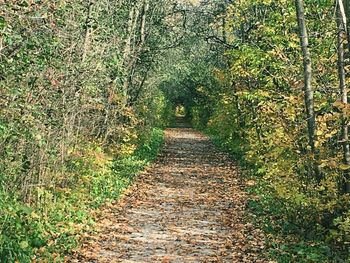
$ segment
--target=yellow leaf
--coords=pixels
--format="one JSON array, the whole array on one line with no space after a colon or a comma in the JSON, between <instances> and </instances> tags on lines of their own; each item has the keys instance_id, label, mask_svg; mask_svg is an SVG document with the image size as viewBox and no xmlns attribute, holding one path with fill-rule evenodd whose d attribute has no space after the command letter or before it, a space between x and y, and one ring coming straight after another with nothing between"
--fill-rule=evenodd
<instances>
[{"instance_id":1,"label":"yellow leaf","mask_svg":"<svg viewBox=\"0 0 350 263\"><path fill-rule=\"evenodd\" d=\"M341 165L340 164L338 168L342 170L348 170L350 167L350 165L342 164Z\"/></svg>"},{"instance_id":2,"label":"yellow leaf","mask_svg":"<svg viewBox=\"0 0 350 263\"><path fill-rule=\"evenodd\" d=\"M40 216L34 212L32 212L31 215L32 218L35 219L40 219Z\"/></svg>"},{"instance_id":3,"label":"yellow leaf","mask_svg":"<svg viewBox=\"0 0 350 263\"><path fill-rule=\"evenodd\" d=\"M333 103L333 106L339 108L344 108L347 106L345 104L340 101L337 101Z\"/></svg>"}]
</instances>

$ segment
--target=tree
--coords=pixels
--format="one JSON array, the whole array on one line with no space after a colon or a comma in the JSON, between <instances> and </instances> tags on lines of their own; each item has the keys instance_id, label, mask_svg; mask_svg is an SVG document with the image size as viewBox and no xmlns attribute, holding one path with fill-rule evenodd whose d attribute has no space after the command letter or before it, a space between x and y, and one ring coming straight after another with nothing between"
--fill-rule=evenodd
<instances>
[{"instance_id":1,"label":"tree","mask_svg":"<svg viewBox=\"0 0 350 263\"><path fill-rule=\"evenodd\" d=\"M337 51L338 55L338 65L339 85L341 96L341 101L344 105L348 105L348 96L346 80L345 63L345 53L344 48L346 41L350 42L349 41L347 18L345 11L345 7L342 0L337 0L337 28L338 32L337 37L338 47ZM348 128L348 122L346 116L342 115L342 138L344 162L346 166L350 166L350 150ZM350 181L348 168L344 171L345 175L343 186L346 193L350 193ZM350 52L350 49L347 51Z\"/></svg>"},{"instance_id":2,"label":"tree","mask_svg":"<svg viewBox=\"0 0 350 263\"><path fill-rule=\"evenodd\" d=\"M309 49L309 41L304 10L304 0L295 0L295 4L297 13L297 17L299 29L300 43L303 55L304 75L304 91L305 105L307 116L308 135L309 141L309 146L311 147L311 151L315 154L316 153L315 142L316 139L315 136L316 125L314 109L314 103L312 83L312 66L311 57Z\"/></svg>"}]
</instances>

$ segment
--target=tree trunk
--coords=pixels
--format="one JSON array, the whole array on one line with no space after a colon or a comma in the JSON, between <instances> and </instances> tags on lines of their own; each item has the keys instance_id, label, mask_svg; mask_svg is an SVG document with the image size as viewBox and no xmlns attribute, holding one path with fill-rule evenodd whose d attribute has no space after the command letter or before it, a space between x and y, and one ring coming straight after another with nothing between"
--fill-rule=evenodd
<instances>
[{"instance_id":1,"label":"tree trunk","mask_svg":"<svg viewBox=\"0 0 350 263\"><path fill-rule=\"evenodd\" d=\"M337 3L342 4L343 4L344 9L345 17L347 20L350 16L350 2L348 1L340 1ZM346 24L346 31L348 42L348 49L350 53L350 24L350 23L347 23L345 20Z\"/></svg>"},{"instance_id":2,"label":"tree trunk","mask_svg":"<svg viewBox=\"0 0 350 263\"><path fill-rule=\"evenodd\" d=\"M316 121L314 109L314 103L312 81L312 64L311 55L309 49L309 41L306 23L304 8L304 0L295 0L296 11L298 23L299 31L300 43L302 51L303 56L304 76L304 94L305 106L307 118L307 125L309 146L314 157L313 166L316 178L319 182L321 179L321 169L317 162L318 158L319 160L318 152L315 145L316 139L316 132L315 134L316 126Z\"/></svg>"},{"instance_id":3,"label":"tree trunk","mask_svg":"<svg viewBox=\"0 0 350 263\"><path fill-rule=\"evenodd\" d=\"M128 98L127 99L128 93L128 86L129 68L129 64L131 59L132 51L132 41L134 34L135 27L138 16L138 11L139 13L137 6L133 6L130 10L129 15L127 33L128 31L128 36L125 42L125 45L123 55L124 76L123 87L123 106L126 106Z\"/></svg>"},{"instance_id":4,"label":"tree trunk","mask_svg":"<svg viewBox=\"0 0 350 263\"><path fill-rule=\"evenodd\" d=\"M338 33L337 31L338 49L338 64L339 86L341 94L341 103L348 104L346 81L344 63L344 44L347 38L347 21L344 6L342 0L337 0L337 27ZM347 121L345 116L342 116L342 136L344 164L346 165L350 165L350 153L349 138ZM344 192L350 193L349 170L345 170L345 179L343 184L344 188Z\"/></svg>"},{"instance_id":5,"label":"tree trunk","mask_svg":"<svg viewBox=\"0 0 350 263\"><path fill-rule=\"evenodd\" d=\"M144 0L142 5L141 18L139 28L139 34L140 34L138 42L137 42L131 59L130 59L128 64L126 68L128 69L127 73L128 75L124 83L124 89L126 92L126 104L129 104L129 100L131 99L129 95L130 91L129 90L133 83L132 83L138 60L141 53L143 49L146 39L146 22L149 8L149 4L148 0Z\"/></svg>"},{"instance_id":6,"label":"tree trunk","mask_svg":"<svg viewBox=\"0 0 350 263\"><path fill-rule=\"evenodd\" d=\"M304 94L307 117L308 134L309 144L313 153L316 151L315 146L315 132L316 126L314 108L314 104L312 82L312 68L311 57L309 49L308 35L306 26L306 22L304 12L304 0L295 0L299 30L301 47L302 48L304 69Z\"/></svg>"},{"instance_id":7,"label":"tree trunk","mask_svg":"<svg viewBox=\"0 0 350 263\"><path fill-rule=\"evenodd\" d=\"M86 21L85 24L86 29L85 33L84 42L83 52L82 59L83 63L86 59L86 58L90 45L90 41L92 30L90 23L91 23L91 14L92 10L93 2L90 0L88 4L87 15Z\"/></svg>"}]
</instances>

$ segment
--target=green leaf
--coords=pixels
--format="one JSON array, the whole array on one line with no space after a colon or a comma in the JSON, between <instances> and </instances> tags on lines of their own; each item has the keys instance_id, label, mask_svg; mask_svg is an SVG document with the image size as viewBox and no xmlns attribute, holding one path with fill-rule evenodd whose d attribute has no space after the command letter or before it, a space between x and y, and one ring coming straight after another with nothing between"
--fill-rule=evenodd
<instances>
[{"instance_id":1,"label":"green leaf","mask_svg":"<svg viewBox=\"0 0 350 263\"><path fill-rule=\"evenodd\" d=\"M4 17L2 16L0 16L0 30L4 29L6 25L6 21Z\"/></svg>"},{"instance_id":2,"label":"green leaf","mask_svg":"<svg viewBox=\"0 0 350 263\"><path fill-rule=\"evenodd\" d=\"M29 245L27 241L24 241L20 242L20 247L21 249L25 249L29 247Z\"/></svg>"}]
</instances>

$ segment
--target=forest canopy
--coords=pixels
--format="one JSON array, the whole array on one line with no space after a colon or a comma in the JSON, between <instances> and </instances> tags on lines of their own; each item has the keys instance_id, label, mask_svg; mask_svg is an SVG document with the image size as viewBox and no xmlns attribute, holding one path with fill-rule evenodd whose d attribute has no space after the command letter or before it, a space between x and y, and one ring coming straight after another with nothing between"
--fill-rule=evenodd
<instances>
[{"instance_id":1,"label":"forest canopy","mask_svg":"<svg viewBox=\"0 0 350 263\"><path fill-rule=\"evenodd\" d=\"M259 182L255 190L261 198L251 204L264 217L274 222L273 227L282 236L287 234L290 238L286 241L298 245L281 249L280 243L274 240L281 262L290 262L287 254L297 254L299 262L327 262L332 257L344 263L349 254L350 230L350 153L348 127L349 117L348 95L350 55L350 4L342 0L274 0L192 0L84 0L64 1L28 0L0 1L0 260L6 262L28 262L34 258L60 257L76 246L77 234L92 224L89 212L109 200L117 198L132 179L128 177L139 172L146 163L153 158L161 144L161 129L174 124L176 109L180 105L194 127L204 132L239 161L253 180Z\"/></svg>"}]
</instances>

